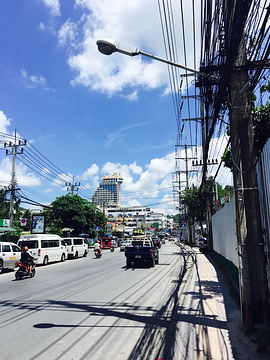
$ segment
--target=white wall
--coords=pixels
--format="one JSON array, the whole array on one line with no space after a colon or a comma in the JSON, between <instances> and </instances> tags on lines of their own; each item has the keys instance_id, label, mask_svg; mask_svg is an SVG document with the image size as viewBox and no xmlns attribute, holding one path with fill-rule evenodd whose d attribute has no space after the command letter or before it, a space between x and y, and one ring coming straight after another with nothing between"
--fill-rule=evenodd
<instances>
[{"instance_id":1,"label":"white wall","mask_svg":"<svg viewBox=\"0 0 270 360\"><path fill-rule=\"evenodd\" d=\"M235 217L235 213L234 196L229 203L226 203L224 207L215 214L214 214L212 218L213 240L213 247L215 251L223 256L227 259L234 263L235 266L238 267L237 244L236 230Z\"/></svg>"}]
</instances>

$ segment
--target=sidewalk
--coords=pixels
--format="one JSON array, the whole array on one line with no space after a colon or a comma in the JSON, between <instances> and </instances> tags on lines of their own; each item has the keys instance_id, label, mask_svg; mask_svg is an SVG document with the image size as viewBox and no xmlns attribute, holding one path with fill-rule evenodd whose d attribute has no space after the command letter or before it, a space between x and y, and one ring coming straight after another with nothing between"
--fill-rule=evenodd
<instances>
[{"instance_id":1,"label":"sidewalk","mask_svg":"<svg viewBox=\"0 0 270 360\"><path fill-rule=\"evenodd\" d=\"M224 269L214 256L201 254L198 248L192 248L185 246L187 250L194 252L193 259L190 255L187 259L187 270L179 292L178 315L175 336L170 350L170 354L166 360L177 359L175 360L187 359L206 360L204 359L222 360L226 359L247 360L270 360L270 348L269 329L262 326L257 328L257 330L254 334L250 335L245 334L242 328L240 307L238 301L238 295L235 288L232 284Z\"/></svg>"}]
</instances>

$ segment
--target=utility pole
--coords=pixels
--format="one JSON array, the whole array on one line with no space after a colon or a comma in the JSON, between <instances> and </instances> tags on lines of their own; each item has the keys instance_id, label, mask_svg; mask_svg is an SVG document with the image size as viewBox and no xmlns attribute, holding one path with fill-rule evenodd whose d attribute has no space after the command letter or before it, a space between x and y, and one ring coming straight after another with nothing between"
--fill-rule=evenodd
<instances>
[{"instance_id":1,"label":"utility pole","mask_svg":"<svg viewBox=\"0 0 270 360\"><path fill-rule=\"evenodd\" d=\"M269 321L270 312L268 299L269 295L267 283L266 264L266 260L264 251L259 199L256 165L254 150L253 125L253 121L251 111L251 92L249 86L248 70L234 70L230 78L229 92L230 96L230 109L231 153L233 165L233 173L235 193L237 241L238 243L240 283L240 297L242 312L242 319L243 325L246 331L252 331L254 323ZM243 35L235 62L235 66L241 66L246 65L245 42Z\"/></svg>"},{"instance_id":2,"label":"utility pole","mask_svg":"<svg viewBox=\"0 0 270 360\"><path fill-rule=\"evenodd\" d=\"M179 160L184 160L185 162L185 170L183 171L178 171L179 175L179 180L180 178L180 173L184 173L186 176L186 182L185 180L186 185L185 189L188 190L189 188L189 173L193 172L197 172L197 170L189 170L188 163L189 160L196 159L192 157L188 157L187 151L188 147L191 147L195 145L190 145L184 144L186 145L176 145L175 148L175 157L176 161ZM187 221L188 237L188 241L191 242L190 235L191 235L190 222L187 213L186 223ZM178 148L182 148L181 147L185 149L185 157L181 157L177 156L177 152ZM179 199L179 206L180 204L180 194L181 190L180 185L180 179L179 181L179 195L178 193ZM179 212L180 210L180 205L179 207Z\"/></svg>"},{"instance_id":3,"label":"utility pole","mask_svg":"<svg viewBox=\"0 0 270 360\"><path fill-rule=\"evenodd\" d=\"M65 183L65 186L67 186L67 191L71 192L72 197L74 195L74 191L78 191L78 187L80 186L80 182L78 182L78 183L74 181L74 176L73 179L72 183L68 182Z\"/></svg>"},{"instance_id":4,"label":"utility pole","mask_svg":"<svg viewBox=\"0 0 270 360\"><path fill-rule=\"evenodd\" d=\"M16 169L16 155L24 153L23 152L23 148L19 148L26 145L26 140L22 143L20 139L17 145L16 133L16 129L15 128L14 144L10 141L9 143L5 142L4 144L4 148L8 148L12 148L10 152L8 149L6 149L6 155L12 155L13 158L12 163L12 175L10 187L10 209L9 213L10 223L10 227L14 227L14 206L16 198L15 196L16 184L15 167Z\"/></svg>"}]
</instances>

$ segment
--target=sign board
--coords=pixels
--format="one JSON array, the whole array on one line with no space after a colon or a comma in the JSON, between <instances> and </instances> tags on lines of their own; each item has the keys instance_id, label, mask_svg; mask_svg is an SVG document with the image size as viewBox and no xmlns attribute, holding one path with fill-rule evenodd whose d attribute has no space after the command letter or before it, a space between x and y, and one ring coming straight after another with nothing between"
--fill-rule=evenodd
<instances>
[{"instance_id":1,"label":"sign board","mask_svg":"<svg viewBox=\"0 0 270 360\"><path fill-rule=\"evenodd\" d=\"M221 205L224 205L225 203L225 196L221 196L223 197L220 197L220 201Z\"/></svg>"},{"instance_id":2,"label":"sign board","mask_svg":"<svg viewBox=\"0 0 270 360\"><path fill-rule=\"evenodd\" d=\"M100 226L95 226L95 231L98 231L96 232L100 231Z\"/></svg>"},{"instance_id":3,"label":"sign board","mask_svg":"<svg viewBox=\"0 0 270 360\"><path fill-rule=\"evenodd\" d=\"M177 230L177 234L181 234L182 231L179 227Z\"/></svg>"},{"instance_id":4,"label":"sign board","mask_svg":"<svg viewBox=\"0 0 270 360\"><path fill-rule=\"evenodd\" d=\"M0 219L0 226L2 226L6 227L10 226L10 220L8 219Z\"/></svg>"},{"instance_id":5,"label":"sign board","mask_svg":"<svg viewBox=\"0 0 270 360\"><path fill-rule=\"evenodd\" d=\"M45 232L45 215L32 215L31 233L34 234L44 234Z\"/></svg>"},{"instance_id":6,"label":"sign board","mask_svg":"<svg viewBox=\"0 0 270 360\"><path fill-rule=\"evenodd\" d=\"M26 226L27 222L27 219L26 218L22 218L21 221L21 226Z\"/></svg>"}]
</instances>

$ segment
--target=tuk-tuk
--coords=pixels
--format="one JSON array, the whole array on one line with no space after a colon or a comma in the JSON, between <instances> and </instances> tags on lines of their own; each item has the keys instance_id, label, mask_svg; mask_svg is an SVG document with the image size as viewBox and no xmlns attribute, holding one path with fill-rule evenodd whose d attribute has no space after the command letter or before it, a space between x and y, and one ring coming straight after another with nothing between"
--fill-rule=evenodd
<instances>
[{"instance_id":1,"label":"tuk-tuk","mask_svg":"<svg viewBox=\"0 0 270 360\"><path fill-rule=\"evenodd\" d=\"M102 242L101 244L103 249L110 248L111 246L111 238L109 237L104 237L102 238Z\"/></svg>"}]
</instances>

